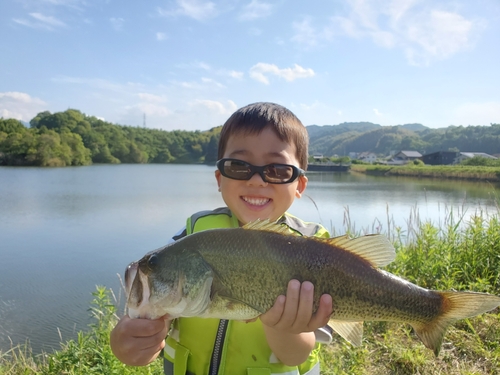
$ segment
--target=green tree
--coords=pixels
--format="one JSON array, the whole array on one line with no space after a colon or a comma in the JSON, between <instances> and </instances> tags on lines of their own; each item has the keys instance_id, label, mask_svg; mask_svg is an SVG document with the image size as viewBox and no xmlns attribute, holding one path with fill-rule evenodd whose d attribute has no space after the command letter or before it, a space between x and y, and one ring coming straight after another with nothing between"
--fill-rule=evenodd
<instances>
[{"instance_id":1,"label":"green tree","mask_svg":"<svg viewBox=\"0 0 500 375\"><path fill-rule=\"evenodd\" d=\"M44 111L39 113L30 121L30 124L31 128L38 128L39 121L46 117L51 115L52 114L48 111Z\"/></svg>"},{"instance_id":2,"label":"green tree","mask_svg":"<svg viewBox=\"0 0 500 375\"><path fill-rule=\"evenodd\" d=\"M215 135L211 135L209 143L208 143L206 152L205 157L205 163L209 164L213 164L217 161L218 155L218 137Z\"/></svg>"},{"instance_id":3,"label":"green tree","mask_svg":"<svg viewBox=\"0 0 500 375\"><path fill-rule=\"evenodd\" d=\"M19 121L14 119L6 119L0 118L0 132L4 132L8 134L10 133L17 132L22 132L26 129L24 125Z\"/></svg>"}]
</instances>

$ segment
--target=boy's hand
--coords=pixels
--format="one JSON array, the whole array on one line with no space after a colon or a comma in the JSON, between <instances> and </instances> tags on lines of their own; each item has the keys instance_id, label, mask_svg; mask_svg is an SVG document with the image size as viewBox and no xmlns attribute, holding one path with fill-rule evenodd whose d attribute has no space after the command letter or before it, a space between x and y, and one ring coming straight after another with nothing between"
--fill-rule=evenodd
<instances>
[{"instance_id":1,"label":"boy's hand","mask_svg":"<svg viewBox=\"0 0 500 375\"><path fill-rule=\"evenodd\" d=\"M141 319L131 319L127 316L123 316L120 320L110 334L110 342L111 348L114 354L119 360L125 364L133 366L144 366L156 359L165 345L165 339L169 330L171 321L163 317L155 320Z\"/></svg>"},{"instance_id":2,"label":"boy's hand","mask_svg":"<svg viewBox=\"0 0 500 375\"><path fill-rule=\"evenodd\" d=\"M282 295L277 298L275 303L272 308L260 316L262 323L267 326L279 331L284 331L288 333L298 334L304 332L311 332L327 324L333 311L333 305L331 296L326 294L321 296L320 303L317 311L313 315L313 309L314 287L312 283L306 281L301 284L298 280L291 280L288 285L286 297Z\"/></svg>"}]
</instances>

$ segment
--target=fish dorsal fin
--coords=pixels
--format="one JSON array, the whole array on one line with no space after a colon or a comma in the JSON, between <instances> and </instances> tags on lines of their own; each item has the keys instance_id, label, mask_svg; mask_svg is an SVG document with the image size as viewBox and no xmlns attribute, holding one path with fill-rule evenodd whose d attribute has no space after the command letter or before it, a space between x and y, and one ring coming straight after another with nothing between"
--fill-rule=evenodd
<instances>
[{"instance_id":1,"label":"fish dorsal fin","mask_svg":"<svg viewBox=\"0 0 500 375\"><path fill-rule=\"evenodd\" d=\"M395 259L395 251L393 246L389 241L386 236L378 234L366 235L352 239L345 235L328 239L314 238L316 240L323 241L327 241L330 245L338 247L353 253L361 257L369 262L373 265L379 267L385 266L390 263ZM266 231L288 235L294 235L290 231L287 226L271 221L268 219L262 220L258 219L245 225L241 228L251 230L259 230Z\"/></svg>"},{"instance_id":2,"label":"fish dorsal fin","mask_svg":"<svg viewBox=\"0 0 500 375\"><path fill-rule=\"evenodd\" d=\"M353 345L358 347L361 345L363 333L363 322L357 322L341 321L332 319L328 323L329 326L342 337Z\"/></svg>"},{"instance_id":3,"label":"fish dorsal fin","mask_svg":"<svg viewBox=\"0 0 500 375\"><path fill-rule=\"evenodd\" d=\"M343 249L353 253L361 257L369 262L373 265L379 267L385 266L393 261L396 255L395 250L393 246L385 235L377 234L367 235L352 239L345 235L328 239L326 240L332 245Z\"/></svg>"},{"instance_id":4,"label":"fish dorsal fin","mask_svg":"<svg viewBox=\"0 0 500 375\"><path fill-rule=\"evenodd\" d=\"M283 234L287 234L291 235L291 233L288 228L289 227L276 223L278 222L273 222L268 219L262 220L258 219L248 223L241 227L244 229L255 230L261 230L266 231Z\"/></svg>"}]
</instances>

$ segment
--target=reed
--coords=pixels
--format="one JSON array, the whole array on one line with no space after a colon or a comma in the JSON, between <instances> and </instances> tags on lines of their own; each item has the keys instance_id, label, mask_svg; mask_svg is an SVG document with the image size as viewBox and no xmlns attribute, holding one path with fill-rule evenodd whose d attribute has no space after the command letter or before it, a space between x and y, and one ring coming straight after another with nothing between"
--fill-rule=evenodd
<instances>
[{"instance_id":1,"label":"reed","mask_svg":"<svg viewBox=\"0 0 500 375\"><path fill-rule=\"evenodd\" d=\"M394 244L397 252L396 260L388 266L387 270L423 287L439 290L469 290L500 294L500 210L492 215L481 210L467 218L463 211L448 210L445 219L438 224L419 221L418 208L414 208L405 229L392 226L388 213L388 230L379 232L387 234ZM433 353L425 348L409 326L395 323L377 322L365 322L365 334L362 347L355 348L336 336L333 344L322 348L322 374L396 374L400 375L421 374L500 374L500 309L481 316L460 321L448 329L439 358L435 358ZM366 233L368 228L356 232L352 226L344 228L345 232L357 235ZM346 219L343 223L349 225L350 221Z\"/></svg>"},{"instance_id":2,"label":"reed","mask_svg":"<svg viewBox=\"0 0 500 375\"><path fill-rule=\"evenodd\" d=\"M33 374L54 375L76 375L85 374L94 375L112 374L129 375L134 374L141 375L162 374L162 361L156 361L148 367L133 367L122 364L112 353L109 343L109 334L118 320L116 313L117 308L120 304L111 290L101 286L97 286L89 311L93 319L88 331L84 332L78 332L76 339L61 343L61 348L51 353L43 353L39 355L33 355L28 345L16 346L5 352L0 354L0 375L29 375Z\"/></svg>"}]
</instances>

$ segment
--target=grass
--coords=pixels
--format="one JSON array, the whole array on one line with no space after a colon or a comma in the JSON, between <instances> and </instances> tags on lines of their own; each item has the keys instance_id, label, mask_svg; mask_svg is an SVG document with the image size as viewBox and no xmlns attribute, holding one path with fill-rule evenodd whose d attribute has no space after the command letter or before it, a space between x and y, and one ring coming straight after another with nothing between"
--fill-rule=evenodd
<instances>
[{"instance_id":1,"label":"grass","mask_svg":"<svg viewBox=\"0 0 500 375\"><path fill-rule=\"evenodd\" d=\"M356 349L336 335L333 343L322 348L322 375L390 374L397 375L423 374L470 375L500 374L500 311L497 310L471 319L462 320L450 327L445 337L440 355L436 358L430 349L425 348L408 325L383 322L365 322L365 333L362 346ZM432 289L445 289L470 290L500 294L500 215L485 215L480 211L470 219L450 217L438 226L428 222L419 222L416 211L407 230L393 226L388 234L397 249L397 257L388 270L422 286ZM61 344L61 350L40 355L33 355L28 345L18 346L0 354L0 375L12 375L45 374L50 375L103 374L162 374L162 364L160 360L147 367L130 367L122 364L113 355L109 346L109 332L117 322L116 303L112 291L103 287L97 287L90 310L94 322L86 332L79 332L77 338ZM346 227L347 231L353 232L352 228Z\"/></svg>"},{"instance_id":2,"label":"grass","mask_svg":"<svg viewBox=\"0 0 500 375\"><path fill-rule=\"evenodd\" d=\"M429 165L415 165L411 164L399 166L379 165L351 164L351 171L373 175L398 176L402 176L434 178L459 179L482 181L496 182L500 181L500 166L480 166L458 165L439 165L435 166Z\"/></svg>"},{"instance_id":3,"label":"grass","mask_svg":"<svg viewBox=\"0 0 500 375\"><path fill-rule=\"evenodd\" d=\"M93 375L114 374L125 375L134 374L141 375L162 374L162 361L157 361L148 367L133 367L124 365L113 356L109 343L109 333L118 320L116 313L116 301L111 290L104 287L98 286L93 294L94 297L89 310L93 318L94 323L90 325L89 330L85 332L79 332L77 338L61 344L61 349L52 353L43 353L34 357L28 345L17 346L6 352L0 352L0 375L29 375L33 374L54 375Z\"/></svg>"},{"instance_id":4,"label":"grass","mask_svg":"<svg viewBox=\"0 0 500 375\"><path fill-rule=\"evenodd\" d=\"M322 374L392 374L396 375L425 374L476 375L500 373L500 309L491 312L474 318L461 320L448 329L440 355L436 358L432 352L425 348L409 326L395 323L379 322L365 322L365 333L362 347L356 349L338 337L333 344L322 349ZM391 238L397 250L396 260L388 266L387 270L423 287L436 290L470 290L500 295L500 220L498 214L488 216L480 211L465 222L464 216L453 218L452 214L439 227L429 222L414 222L419 213L414 214L413 222L417 227L408 227L413 233L404 232L399 228L392 228ZM347 231L353 232L348 226Z\"/></svg>"}]
</instances>

